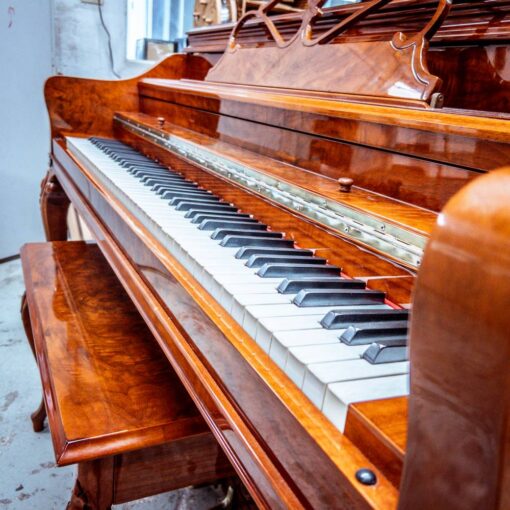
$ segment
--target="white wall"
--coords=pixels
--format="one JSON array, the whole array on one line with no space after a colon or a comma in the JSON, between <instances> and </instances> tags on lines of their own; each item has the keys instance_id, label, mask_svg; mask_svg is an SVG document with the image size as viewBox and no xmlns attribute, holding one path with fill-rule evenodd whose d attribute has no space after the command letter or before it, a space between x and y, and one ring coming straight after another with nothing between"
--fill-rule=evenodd
<instances>
[{"instance_id":1,"label":"white wall","mask_svg":"<svg viewBox=\"0 0 510 510\"><path fill-rule=\"evenodd\" d=\"M23 243L44 239L38 206L39 184L47 169L48 162L49 136L48 123L43 98L43 82L51 73L51 33L50 0L0 0L0 211L0 259L16 254Z\"/></svg>"},{"instance_id":2,"label":"white wall","mask_svg":"<svg viewBox=\"0 0 510 510\"><path fill-rule=\"evenodd\" d=\"M110 79L116 79L111 71L108 53L107 37L101 24L97 5L83 3L79 0L53 0L54 61L55 73L66 75ZM103 0L102 12L105 23L111 35L115 70L123 77L129 76L141 73L147 66L126 62L127 0ZM137 3L142 0L130 0Z\"/></svg>"},{"instance_id":3,"label":"white wall","mask_svg":"<svg viewBox=\"0 0 510 510\"><path fill-rule=\"evenodd\" d=\"M48 121L43 96L44 79L53 74L62 74L85 77L113 79L109 62L106 36L100 22L97 5L83 4L80 0L0 0L0 255L0 259L18 253L20 246L27 242L44 240L38 204L39 184L47 169L50 143ZM103 7L104 20L111 33L116 70L124 77L141 73L147 66L126 62L126 0L104 0Z\"/></svg>"}]
</instances>

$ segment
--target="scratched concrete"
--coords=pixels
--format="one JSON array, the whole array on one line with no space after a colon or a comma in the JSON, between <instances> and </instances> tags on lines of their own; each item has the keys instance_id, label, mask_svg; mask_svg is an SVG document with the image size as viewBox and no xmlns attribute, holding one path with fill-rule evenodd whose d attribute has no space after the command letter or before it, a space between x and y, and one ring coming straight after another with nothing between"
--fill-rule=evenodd
<instances>
[{"instance_id":1,"label":"scratched concrete","mask_svg":"<svg viewBox=\"0 0 510 510\"><path fill-rule=\"evenodd\" d=\"M37 434L32 431L29 415L38 405L41 393L39 375L30 349L25 337L19 314L19 302L24 289L20 261L14 261L0 265L0 510L65 510L74 483L75 467L56 468L55 464L50 435L47 428L42 432ZM213 486L199 489L184 489L113 507L122 510L200 510L210 508L219 502L221 495Z\"/></svg>"}]
</instances>

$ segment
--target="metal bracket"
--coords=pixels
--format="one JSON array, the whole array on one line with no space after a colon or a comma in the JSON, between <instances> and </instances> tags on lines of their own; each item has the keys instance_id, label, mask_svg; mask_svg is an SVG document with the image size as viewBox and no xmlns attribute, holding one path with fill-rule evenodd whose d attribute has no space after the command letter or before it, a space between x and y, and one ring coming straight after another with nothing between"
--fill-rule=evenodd
<instances>
[{"instance_id":1,"label":"metal bracket","mask_svg":"<svg viewBox=\"0 0 510 510\"><path fill-rule=\"evenodd\" d=\"M114 120L122 125L127 130L166 149L191 163L199 165L213 173L219 175L304 216L322 224L349 239L354 240L406 265L417 269L420 264L428 237L421 235L385 221L365 211L358 210L265 174L238 161L216 153L205 147L172 134L167 133L115 115Z\"/></svg>"}]
</instances>

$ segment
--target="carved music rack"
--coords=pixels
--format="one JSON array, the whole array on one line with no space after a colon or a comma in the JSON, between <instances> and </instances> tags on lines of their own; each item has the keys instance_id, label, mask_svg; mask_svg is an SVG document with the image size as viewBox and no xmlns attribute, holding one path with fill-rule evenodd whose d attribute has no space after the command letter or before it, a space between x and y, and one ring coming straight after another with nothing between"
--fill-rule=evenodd
<instances>
[{"instance_id":1,"label":"carved music rack","mask_svg":"<svg viewBox=\"0 0 510 510\"><path fill-rule=\"evenodd\" d=\"M314 35L314 27L323 15L321 8L326 0L309 0L307 8L303 12L300 28L290 38L285 39L274 24L268 14L278 0L273 0L261 5L258 10L246 13L233 28L227 50L214 68L207 74L206 81L265 87L271 87L275 89L290 88L314 94L333 96L345 100L382 103L410 107L442 107L441 79L429 72L426 59L430 40L448 16L453 0L439 0L435 13L422 30L408 36L398 31L389 41L345 42L337 39L345 32L393 0L373 0L365 2L362 8L347 16L329 30L319 35ZM274 45L255 48L240 44L238 36L250 20L256 20L264 24Z\"/></svg>"}]
</instances>

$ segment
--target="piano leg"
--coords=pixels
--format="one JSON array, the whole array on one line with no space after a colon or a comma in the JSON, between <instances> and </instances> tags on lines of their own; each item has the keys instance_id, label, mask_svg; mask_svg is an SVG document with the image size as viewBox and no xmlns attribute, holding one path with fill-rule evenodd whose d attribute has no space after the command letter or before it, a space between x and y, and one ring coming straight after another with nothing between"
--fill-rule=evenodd
<instances>
[{"instance_id":1,"label":"piano leg","mask_svg":"<svg viewBox=\"0 0 510 510\"><path fill-rule=\"evenodd\" d=\"M94 510L109 510L113 504L114 494L114 457L110 456L105 458L79 463L78 468L78 476L69 502L66 510L81 510L85 509Z\"/></svg>"},{"instance_id":2,"label":"piano leg","mask_svg":"<svg viewBox=\"0 0 510 510\"><path fill-rule=\"evenodd\" d=\"M67 214L70 202L68 198L53 172L51 168L41 183L40 205L42 218L47 241L66 241L68 236L67 219Z\"/></svg>"},{"instance_id":3,"label":"piano leg","mask_svg":"<svg viewBox=\"0 0 510 510\"><path fill-rule=\"evenodd\" d=\"M50 168L41 183L40 204L41 212L46 238L48 240L67 240L67 214L70 202L68 198L56 177ZM24 294L21 303L21 315L26 335L35 358L37 359L26 298L26 294ZM40 405L31 415L34 432L39 432L43 430L46 417L46 410L43 398Z\"/></svg>"},{"instance_id":4,"label":"piano leg","mask_svg":"<svg viewBox=\"0 0 510 510\"><path fill-rule=\"evenodd\" d=\"M21 315L24 329L32 351L35 359L37 359L36 356L34 341L26 297L26 292L22 295L21 306ZM34 432L39 432L43 430L46 416L46 410L43 397L39 406L31 415L31 418Z\"/></svg>"}]
</instances>

